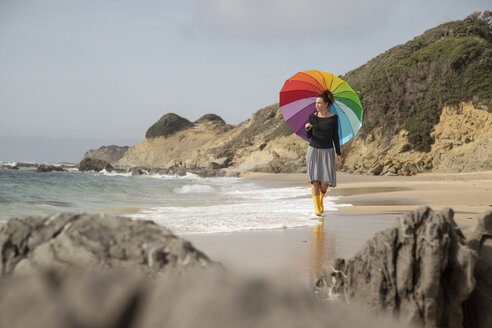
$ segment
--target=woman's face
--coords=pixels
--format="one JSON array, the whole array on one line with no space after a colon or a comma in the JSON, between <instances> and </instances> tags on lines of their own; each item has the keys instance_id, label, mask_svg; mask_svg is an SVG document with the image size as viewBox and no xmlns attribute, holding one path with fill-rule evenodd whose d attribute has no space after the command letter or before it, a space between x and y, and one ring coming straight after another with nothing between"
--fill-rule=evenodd
<instances>
[{"instance_id":1,"label":"woman's face","mask_svg":"<svg viewBox=\"0 0 492 328\"><path fill-rule=\"evenodd\" d=\"M319 97L317 98L316 99L316 104L315 102L316 108L319 111L326 109L327 109L327 105L329 105L325 102L324 102L323 98Z\"/></svg>"}]
</instances>

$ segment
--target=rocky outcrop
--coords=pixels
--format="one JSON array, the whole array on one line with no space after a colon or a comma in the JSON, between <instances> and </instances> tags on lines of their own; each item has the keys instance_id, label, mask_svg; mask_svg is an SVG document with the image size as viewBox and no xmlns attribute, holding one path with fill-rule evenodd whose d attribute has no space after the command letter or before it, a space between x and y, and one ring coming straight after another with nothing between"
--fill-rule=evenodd
<instances>
[{"instance_id":1,"label":"rocky outcrop","mask_svg":"<svg viewBox=\"0 0 492 328\"><path fill-rule=\"evenodd\" d=\"M431 135L433 141L430 152L426 153L409 150L408 131L402 130L390 140L387 146L382 145L383 134L381 128L376 128L364 138L359 135L341 149L345 156L342 170L347 172L354 173L378 175L401 175L406 176L426 172L450 173L469 172L492 170L492 113L476 108L470 103L463 103L456 107L444 107L438 124L434 126Z\"/></svg>"},{"instance_id":2,"label":"rocky outcrop","mask_svg":"<svg viewBox=\"0 0 492 328\"><path fill-rule=\"evenodd\" d=\"M219 169L227 167L233 167L242 170L273 172L298 172L304 168L303 159L307 145L304 140L293 136L292 131L285 125L277 104L258 110L251 119L233 127L224 123L220 117L212 114L208 114L197 120L192 128L185 129L167 137L147 138L132 147L119 162L119 166L130 167L134 166L155 169L168 169L175 168L192 170L193 169Z\"/></svg>"},{"instance_id":3,"label":"rocky outcrop","mask_svg":"<svg viewBox=\"0 0 492 328\"><path fill-rule=\"evenodd\" d=\"M145 136L146 138L165 137L172 135L179 131L185 130L194 126L192 122L174 113L168 113L162 117L148 129Z\"/></svg>"},{"instance_id":4,"label":"rocky outcrop","mask_svg":"<svg viewBox=\"0 0 492 328\"><path fill-rule=\"evenodd\" d=\"M216 168L232 167L240 170L276 173L305 172L305 155L308 143L291 132L283 121L278 105L263 108L254 114L251 119L233 127L222 123L221 119L207 115L196 122L193 128L184 130L167 137L145 139L131 148L118 163L119 166L130 167L164 168L177 167L186 169L195 168ZM408 148L408 131L403 130L391 139L388 145L383 147L381 141L383 137L381 128L375 128L364 139L360 135L342 147L343 162L339 170L351 173L378 175L399 175L406 176L429 172L467 172L492 170L492 121L492 113L476 108L470 103L463 103L458 107L444 107L439 122L432 131L433 144L429 153L415 151Z\"/></svg>"},{"instance_id":5,"label":"rocky outcrop","mask_svg":"<svg viewBox=\"0 0 492 328\"><path fill-rule=\"evenodd\" d=\"M470 236L468 236L468 244L478 255L477 263L474 270L474 274L476 282L475 288L465 304L465 327L474 327L481 328L492 327L492 236L492 210L479 217L477 226Z\"/></svg>"},{"instance_id":6,"label":"rocky outcrop","mask_svg":"<svg viewBox=\"0 0 492 328\"><path fill-rule=\"evenodd\" d=\"M84 158L79 164L79 170L82 171L94 171L98 172L104 169L108 172L110 172L114 171L114 167L109 163L107 161L96 159L88 158Z\"/></svg>"},{"instance_id":7,"label":"rocky outcrop","mask_svg":"<svg viewBox=\"0 0 492 328\"><path fill-rule=\"evenodd\" d=\"M214 143L219 139L221 134L219 131L199 129L188 129L166 137L146 138L129 149L123 158L118 163L119 166L130 167L134 166L151 168L168 168L178 166L185 168L195 165L199 163L204 165L214 159L209 153L210 145Z\"/></svg>"},{"instance_id":8,"label":"rocky outcrop","mask_svg":"<svg viewBox=\"0 0 492 328\"><path fill-rule=\"evenodd\" d=\"M113 145L109 146L102 146L96 150L92 149L85 153L82 159L90 158L93 159L105 161L109 163L114 166L119 160L123 157L130 147L128 146L120 146Z\"/></svg>"},{"instance_id":9,"label":"rocky outcrop","mask_svg":"<svg viewBox=\"0 0 492 328\"><path fill-rule=\"evenodd\" d=\"M169 230L150 221L134 221L127 218L106 215L74 214L65 213L48 217L30 217L22 219L12 219L3 225L0 231L0 274L5 275L30 272L38 268L65 267L84 269L123 269L128 268L149 275L179 275L193 268L211 266L215 265L204 254L197 250L188 242L176 236Z\"/></svg>"},{"instance_id":10,"label":"rocky outcrop","mask_svg":"<svg viewBox=\"0 0 492 328\"><path fill-rule=\"evenodd\" d=\"M379 312L395 315L404 324L416 324L428 327L462 327L464 320L463 305L475 289L474 269L478 254L469 246L453 219L453 211L449 208L436 213L427 207L422 207L397 219L392 228L378 233L351 259L336 259L332 267L325 268L325 272L317 283L320 293L352 302L360 302ZM488 315L489 309L480 315Z\"/></svg>"}]
</instances>

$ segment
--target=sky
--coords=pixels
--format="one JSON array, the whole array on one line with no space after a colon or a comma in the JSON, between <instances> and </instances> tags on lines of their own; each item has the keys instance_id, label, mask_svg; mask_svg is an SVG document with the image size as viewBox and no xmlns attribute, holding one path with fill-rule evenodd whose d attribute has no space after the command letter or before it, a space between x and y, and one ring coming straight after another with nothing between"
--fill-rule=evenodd
<instances>
[{"instance_id":1,"label":"sky","mask_svg":"<svg viewBox=\"0 0 492 328\"><path fill-rule=\"evenodd\" d=\"M180 1L132 0L0 0L0 160L38 161L41 149L78 144L72 155L61 151L46 160L69 161L79 160L89 145L126 143L131 145L144 138L146 130L164 114L173 112L193 121L208 113L215 113L231 124L237 124L249 118L259 109L278 102L278 94L285 80L299 71L315 69L341 75L362 65L372 58L397 45L402 44L429 29L447 21L462 19L474 12L492 9L489 0L415 0L411 1L389 0L184 0Z\"/></svg>"}]
</instances>

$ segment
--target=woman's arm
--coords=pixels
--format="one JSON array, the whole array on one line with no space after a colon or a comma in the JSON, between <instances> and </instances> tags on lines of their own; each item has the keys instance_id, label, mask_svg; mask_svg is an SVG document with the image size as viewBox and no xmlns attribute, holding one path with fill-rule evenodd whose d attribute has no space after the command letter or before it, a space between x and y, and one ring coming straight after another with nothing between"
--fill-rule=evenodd
<instances>
[{"instance_id":1,"label":"woman's arm","mask_svg":"<svg viewBox=\"0 0 492 328\"><path fill-rule=\"evenodd\" d=\"M338 117L339 116L335 115L335 121L334 126L333 133L332 137L336 152L337 155L341 156L340 143L338 129Z\"/></svg>"},{"instance_id":2,"label":"woman's arm","mask_svg":"<svg viewBox=\"0 0 492 328\"><path fill-rule=\"evenodd\" d=\"M312 138L313 134L312 125L314 117L314 115L312 114L309 116L308 123L305 124L306 137L308 138Z\"/></svg>"}]
</instances>

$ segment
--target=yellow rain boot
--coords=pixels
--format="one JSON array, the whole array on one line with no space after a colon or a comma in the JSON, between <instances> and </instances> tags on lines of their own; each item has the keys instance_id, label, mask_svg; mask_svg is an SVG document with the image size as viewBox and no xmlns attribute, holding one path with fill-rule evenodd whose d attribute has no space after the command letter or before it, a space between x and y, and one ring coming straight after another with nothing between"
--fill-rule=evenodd
<instances>
[{"instance_id":1,"label":"yellow rain boot","mask_svg":"<svg viewBox=\"0 0 492 328\"><path fill-rule=\"evenodd\" d=\"M324 213L324 210L323 199L325 195L325 193L321 192L320 193L320 212L323 213Z\"/></svg>"},{"instance_id":2,"label":"yellow rain boot","mask_svg":"<svg viewBox=\"0 0 492 328\"><path fill-rule=\"evenodd\" d=\"M315 209L315 215L320 216L321 216L320 205L320 196L311 196L313 197L313 201Z\"/></svg>"}]
</instances>

